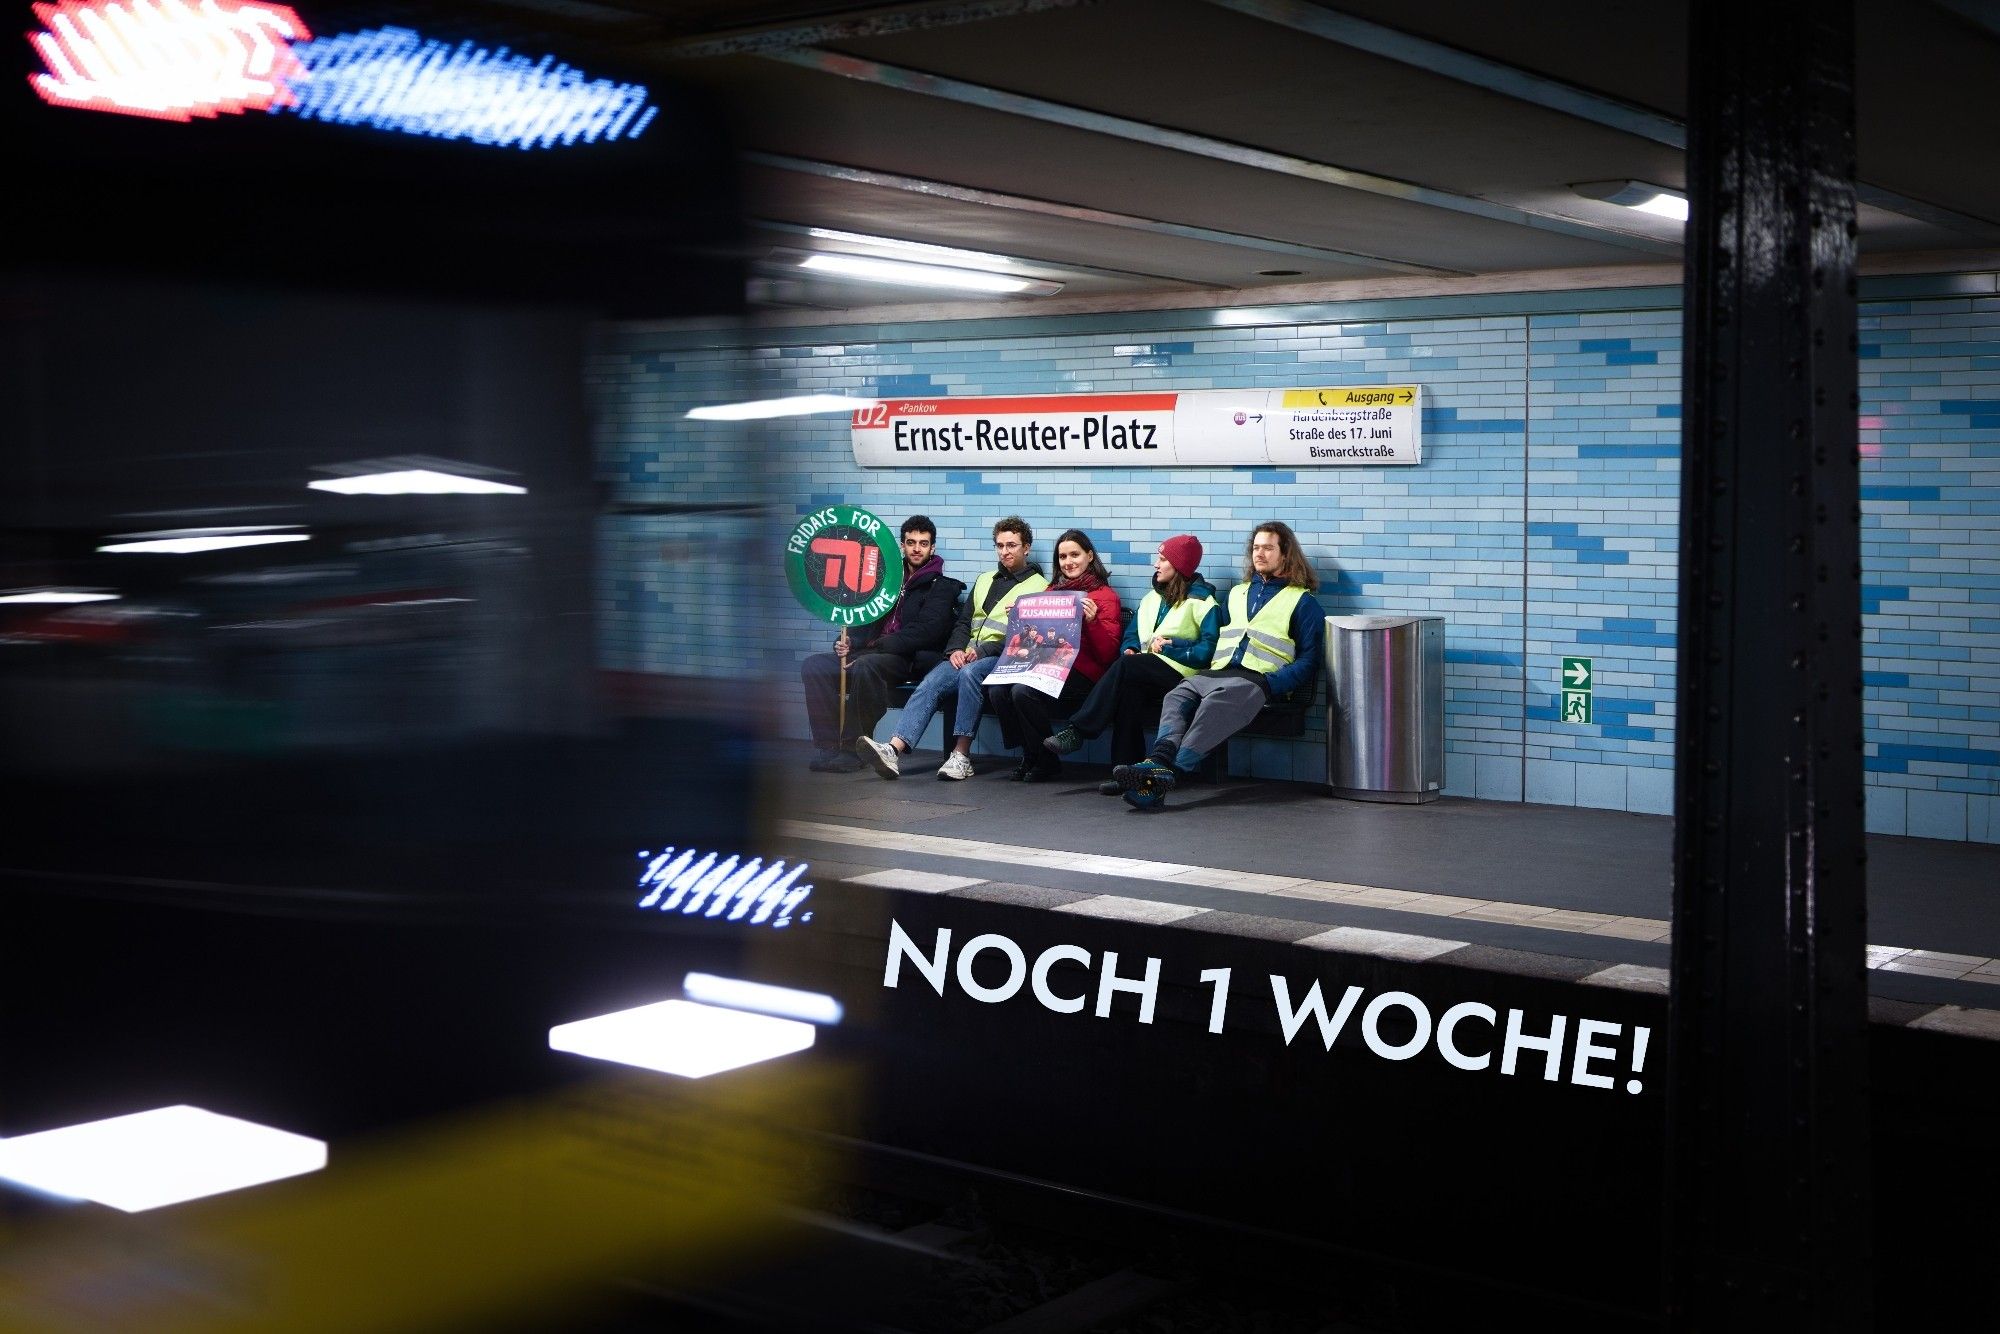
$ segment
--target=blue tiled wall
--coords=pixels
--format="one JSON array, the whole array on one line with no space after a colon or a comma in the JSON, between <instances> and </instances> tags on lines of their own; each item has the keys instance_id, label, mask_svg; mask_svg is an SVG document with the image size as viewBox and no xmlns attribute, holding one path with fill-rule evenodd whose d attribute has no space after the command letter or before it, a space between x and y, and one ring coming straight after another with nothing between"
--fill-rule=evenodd
<instances>
[{"instance_id":1,"label":"blue tiled wall","mask_svg":"<svg viewBox=\"0 0 2000 1334\"><path fill-rule=\"evenodd\" d=\"M613 519L603 540L604 665L620 670L741 674L746 663L767 671L783 727L803 736L795 663L827 637L785 595L776 545L791 519L832 498L857 501L892 519L919 509L935 518L951 565L967 578L985 562L991 520L1018 511L1048 540L1070 525L1092 532L1128 601L1145 591L1148 554L1171 531L1197 532L1220 584L1239 577L1242 544L1256 520L1279 517L1298 530L1323 575L1321 598L1330 611L1429 611L1448 617L1446 725L1449 793L1659 813L1670 811L1678 504L1679 312L1585 309L1574 311L1187 330L1162 313L1154 330L1098 333L1052 318L1026 332L906 342L907 326L882 332L883 341L777 347L705 346L683 335L614 330L595 362L601 476L620 501L770 507L785 523L716 514ZM1972 298L1863 305L1862 360L1870 825L1882 831L2000 842L2000 299ZM1410 382L1426 386L1425 462L1421 467L1294 470L858 470L842 417L798 418L749 427L684 421L699 403L786 393L925 395ZM1270 777L1322 778L1324 735L1231 748L1236 771ZM1562 656L1593 658L1597 676L1592 725L1559 721L1558 675Z\"/></svg>"},{"instance_id":2,"label":"blue tiled wall","mask_svg":"<svg viewBox=\"0 0 2000 1334\"><path fill-rule=\"evenodd\" d=\"M1864 305L1860 336L1862 402L1864 623L1871 829L1937 838L2000 841L2000 630L2000 300L1968 299Z\"/></svg>"}]
</instances>

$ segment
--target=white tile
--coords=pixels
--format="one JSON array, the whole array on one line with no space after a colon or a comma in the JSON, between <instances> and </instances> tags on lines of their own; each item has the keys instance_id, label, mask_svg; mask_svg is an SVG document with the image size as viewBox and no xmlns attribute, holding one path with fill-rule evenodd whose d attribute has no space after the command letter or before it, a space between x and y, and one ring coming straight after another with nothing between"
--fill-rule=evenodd
<instances>
[{"instance_id":1,"label":"white tile","mask_svg":"<svg viewBox=\"0 0 2000 1334\"><path fill-rule=\"evenodd\" d=\"M899 868L892 868L852 878L847 883L926 893L942 893L987 882L984 878L960 876Z\"/></svg>"},{"instance_id":2,"label":"white tile","mask_svg":"<svg viewBox=\"0 0 2000 1334\"><path fill-rule=\"evenodd\" d=\"M1984 956L1974 956L1921 949L1912 949L1903 957L1910 962L1922 962L1939 965L1957 965L1964 969L1975 969L1990 964L1995 961Z\"/></svg>"},{"instance_id":3,"label":"white tile","mask_svg":"<svg viewBox=\"0 0 2000 1334\"><path fill-rule=\"evenodd\" d=\"M1971 970L1963 965L1914 961L1907 955L1880 965L1879 972L1905 973L1919 976L1950 980L1955 980Z\"/></svg>"},{"instance_id":4,"label":"white tile","mask_svg":"<svg viewBox=\"0 0 2000 1334\"><path fill-rule=\"evenodd\" d=\"M1353 927L1338 927L1302 939L1296 943L1310 948L1347 953L1359 953L1407 961L1422 961L1440 956L1465 946L1467 942Z\"/></svg>"},{"instance_id":5,"label":"white tile","mask_svg":"<svg viewBox=\"0 0 2000 1334\"><path fill-rule=\"evenodd\" d=\"M1912 1022L1908 1027L1963 1036L2000 1041L2000 1011L1952 1006L1944 1006Z\"/></svg>"},{"instance_id":6,"label":"white tile","mask_svg":"<svg viewBox=\"0 0 2000 1334\"><path fill-rule=\"evenodd\" d=\"M1204 908L1112 895L1102 895L1058 906L1052 911L1102 918L1156 924L1163 924L1181 920L1209 911Z\"/></svg>"},{"instance_id":7,"label":"white tile","mask_svg":"<svg viewBox=\"0 0 2000 1334\"><path fill-rule=\"evenodd\" d=\"M1599 971L1583 978L1585 984L1663 995L1668 994L1670 987L1670 975L1667 969L1630 964L1620 964Z\"/></svg>"}]
</instances>

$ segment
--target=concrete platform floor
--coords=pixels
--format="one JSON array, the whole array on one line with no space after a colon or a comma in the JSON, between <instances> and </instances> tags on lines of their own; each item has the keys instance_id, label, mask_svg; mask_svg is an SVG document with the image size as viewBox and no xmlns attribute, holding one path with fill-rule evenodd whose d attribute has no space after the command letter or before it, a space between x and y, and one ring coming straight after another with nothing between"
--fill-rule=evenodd
<instances>
[{"instance_id":1,"label":"concrete platform floor","mask_svg":"<svg viewBox=\"0 0 2000 1334\"><path fill-rule=\"evenodd\" d=\"M920 750L895 783L872 773L820 774L806 771L807 748L771 754L783 777L784 841L814 861L815 875L948 892L1001 884L1021 900L1073 912L1163 922L1216 913L1299 925L1299 938L1338 930L1378 951L1424 958L1467 947L1545 957L1560 971L1623 966L1628 982L1664 990L1671 907L1671 819L1618 812L1446 798L1419 807L1336 800L1303 785L1236 780L1178 790L1163 812L1141 813L1095 791L1106 770L1074 764L1061 782L1011 783L1012 757L976 758L977 777L954 783L933 777L942 755ZM1870 850L1869 923L1871 993L1886 1000L2000 1010L2000 846L1873 835Z\"/></svg>"}]
</instances>

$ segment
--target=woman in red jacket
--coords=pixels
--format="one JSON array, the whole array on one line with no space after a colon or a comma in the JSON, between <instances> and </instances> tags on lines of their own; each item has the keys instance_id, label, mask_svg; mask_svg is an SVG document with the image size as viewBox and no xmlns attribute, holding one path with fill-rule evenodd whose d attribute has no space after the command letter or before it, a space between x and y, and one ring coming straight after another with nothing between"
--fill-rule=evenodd
<instances>
[{"instance_id":1,"label":"woman in red jacket","mask_svg":"<svg viewBox=\"0 0 2000 1334\"><path fill-rule=\"evenodd\" d=\"M1063 533L1055 545L1058 578L1046 592L1082 592L1082 641L1060 694L1054 697L1026 685L986 686L988 701L1001 721L1004 733L1021 745L1023 758L1011 777L1016 781L1047 781L1061 774L1061 759L1042 743L1053 733L1056 718L1067 718L1082 702L1116 656L1122 628L1120 599L1108 582L1108 573L1086 533L1074 528Z\"/></svg>"}]
</instances>

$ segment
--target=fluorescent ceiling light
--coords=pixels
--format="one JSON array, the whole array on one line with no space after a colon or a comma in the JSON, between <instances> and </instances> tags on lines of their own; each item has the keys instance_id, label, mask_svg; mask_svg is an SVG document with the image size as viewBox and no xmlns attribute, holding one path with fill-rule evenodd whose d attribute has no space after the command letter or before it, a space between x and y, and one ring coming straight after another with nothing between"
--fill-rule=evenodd
<instances>
[{"instance_id":1,"label":"fluorescent ceiling light","mask_svg":"<svg viewBox=\"0 0 2000 1334\"><path fill-rule=\"evenodd\" d=\"M683 1000L671 1000L556 1026L549 1031L551 1049L696 1079L804 1050L814 1045L815 1029L809 1022L722 1008Z\"/></svg>"},{"instance_id":2,"label":"fluorescent ceiling light","mask_svg":"<svg viewBox=\"0 0 2000 1334\"><path fill-rule=\"evenodd\" d=\"M139 553L188 554L236 548L309 540L309 534L267 532L175 537L148 537L138 534L136 539L99 546L96 550L103 553Z\"/></svg>"},{"instance_id":3,"label":"fluorescent ceiling light","mask_svg":"<svg viewBox=\"0 0 2000 1334\"><path fill-rule=\"evenodd\" d=\"M1011 257L944 246L817 227L806 228L807 235L815 238L905 253L938 263L976 269L1012 266L1019 262Z\"/></svg>"},{"instance_id":4,"label":"fluorescent ceiling light","mask_svg":"<svg viewBox=\"0 0 2000 1334\"><path fill-rule=\"evenodd\" d=\"M846 254L819 253L807 256L798 265L803 269L871 282L998 294L1020 293L1038 285L1026 280L972 270Z\"/></svg>"},{"instance_id":5,"label":"fluorescent ceiling light","mask_svg":"<svg viewBox=\"0 0 2000 1334\"><path fill-rule=\"evenodd\" d=\"M0 1141L0 1179L60 1197L91 1200L128 1212L138 1212L320 1170L327 1162L325 1142L182 1104Z\"/></svg>"},{"instance_id":6,"label":"fluorescent ceiling light","mask_svg":"<svg viewBox=\"0 0 2000 1334\"><path fill-rule=\"evenodd\" d=\"M1571 186L1572 191L1581 196L1685 223L1690 213L1685 194L1666 187L1632 180L1615 180L1579 183Z\"/></svg>"},{"instance_id":7,"label":"fluorescent ceiling light","mask_svg":"<svg viewBox=\"0 0 2000 1334\"><path fill-rule=\"evenodd\" d=\"M1642 202L1625 205L1635 210L1683 222L1689 218L1689 205L1685 198L1675 193L1660 191Z\"/></svg>"},{"instance_id":8,"label":"fluorescent ceiling light","mask_svg":"<svg viewBox=\"0 0 2000 1334\"><path fill-rule=\"evenodd\" d=\"M484 479L426 469L409 469L316 480L308 483L308 488L347 495L527 494L526 488Z\"/></svg>"},{"instance_id":9,"label":"fluorescent ceiling light","mask_svg":"<svg viewBox=\"0 0 2000 1334\"><path fill-rule=\"evenodd\" d=\"M45 588L34 590L24 590L0 594L0 604L71 604L119 600L120 595L113 592L93 590Z\"/></svg>"},{"instance_id":10,"label":"fluorescent ceiling light","mask_svg":"<svg viewBox=\"0 0 2000 1334\"><path fill-rule=\"evenodd\" d=\"M703 1003L785 1017L816 1024L838 1024L843 1016L843 1008L838 1000L825 994L695 972L686 975L683 988L689 998Z\"/></svg>"},{"instance_id":11,"label":"fluorescent ceiling light","mask_svg":"<svg viewBox=\"0 0 2000 1334\"><path fill-rule=\"evenodd\" d=\"M685 416L698 420L740 420L837 413L847 414L872 404L875 400L834 395L806 395L699 407L689 411Z\"/></svg>"}]
</instances>

